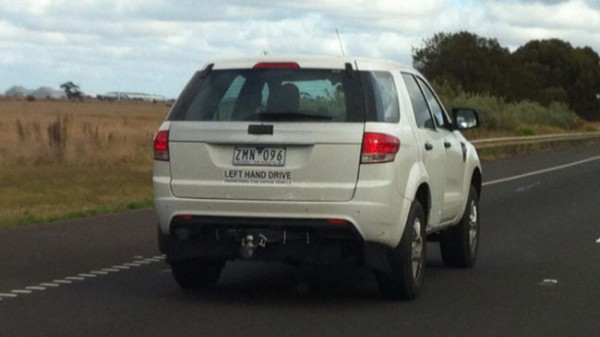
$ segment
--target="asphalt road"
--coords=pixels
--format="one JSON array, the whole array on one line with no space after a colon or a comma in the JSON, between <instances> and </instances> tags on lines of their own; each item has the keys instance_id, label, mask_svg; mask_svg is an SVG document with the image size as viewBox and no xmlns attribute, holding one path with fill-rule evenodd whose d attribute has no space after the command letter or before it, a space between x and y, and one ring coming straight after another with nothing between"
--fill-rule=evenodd
<instances>
[{"instance_id":1,"label":"asphalt road","mask_svg":"<svg viewBox=\"0 0 600 337\"><path fill-rule=\"evenodd\" d=\"M155 245L155 217L152 210L135 211L78 220L0 230L0 336L57 336L384 336L600 336L600 147L595 146L514 158L484 163L485 185L481 202L482 236L480 258L474 270L456 270L443 267L436 246L430 243L426 278L422 296L414 302L392 302L379 299L374 278L367 270L335 268L293 268L285 265L241 262L228 264L217 287L210 291L184 292L177 287Z\"/></svg>"}]
</instances>

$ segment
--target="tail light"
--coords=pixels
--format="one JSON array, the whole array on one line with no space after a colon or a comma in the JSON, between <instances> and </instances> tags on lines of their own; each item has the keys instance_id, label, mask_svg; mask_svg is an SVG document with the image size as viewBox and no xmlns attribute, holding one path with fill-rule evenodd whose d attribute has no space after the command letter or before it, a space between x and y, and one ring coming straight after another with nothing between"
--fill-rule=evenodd
<instances>
[{"instance_id":1,"label":"tail light","mask_svg":"<svg viewBox=\"0 0 600 337\"><path fill-rule=\"evenodd\" d=\"M374 133L366 132L363 137L361 163L365 164L376 163L382 163L394 161L397 153L400 147L400 140L393 136L380 133Z\"/></svg>"},{"instance_id":2,"label":"tail light","mask_svg":"<svg viewBox=\"0 0 600 337\"><path fill-rule=\"evenodd\" d=\"M157 133L154 139L154 159L161 161L169 161L169 131L163 130Z\"/></svg>"}]
</instances>

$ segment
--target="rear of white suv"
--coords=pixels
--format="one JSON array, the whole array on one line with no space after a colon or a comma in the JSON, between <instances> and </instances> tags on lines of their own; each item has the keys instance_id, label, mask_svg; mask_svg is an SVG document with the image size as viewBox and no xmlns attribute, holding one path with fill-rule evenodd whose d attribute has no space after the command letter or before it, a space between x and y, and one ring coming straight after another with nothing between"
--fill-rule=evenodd
<instances>
[{"instance_id":1,"label":"rear of white suv","mask_svg":"<svg viewBox=\"0 0 600 337\"><path fill-rule=\"evenodd\" d=\"M418 73L387 61L322 57L297 57L284 59L264 58L226 60L209 63L190 80L155 137L154 185L156 210L159 218L159 243L177 281L184 289L208 286L216 282L226 261L240 258L289 261L303 263L367 265L376 271L382 295L391 298L415 298L421 283L425 261L425 239L427 234L447 231L465 217L468 201L478 199L469 195L480 191L480 168L476 153L445 114L441 117L430 107L432 119L446 118L447 129L434 123L420 132L406 76L414 76L417 87L427 85ZM447 178L430 176L446 157L452 157L449 171L457 173ZM478 216L475 225L465 225L468 240L461 245L475 245L478 238ZM426 137L430 132L444 141L443 148ZM460 116L461 120L476 121L476 116L467 112ZM446 255L461 255L457 248L446 248ZM446 193L446 186L455 186L454 193ZM474 256L473 246L465 249ZM447 154L456 149L458 157Z\"/></svg>"}]
</instances>

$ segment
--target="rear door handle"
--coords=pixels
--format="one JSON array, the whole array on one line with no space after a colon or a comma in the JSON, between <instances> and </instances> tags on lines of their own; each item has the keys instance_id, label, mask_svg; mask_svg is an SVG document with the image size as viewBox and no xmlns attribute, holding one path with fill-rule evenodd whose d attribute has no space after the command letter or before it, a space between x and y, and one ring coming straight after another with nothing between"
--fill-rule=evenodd
<instances>
[{"instance_id":1,"label":"rear door handle","mask_svg":"<svg viewBox=\"0 0 600 337\"><path fill-rule=\"evenodd\" d=\"M451 147L452 145L452 143L446 140L444 142L444 147L447 149Z\"/></svg>"},{"instance_id":2,"label":"rear door handle","mask_svg":"<svg viewBox=\"0 0 600 337\"><path fill-rule=\"evenodd\" d=\"M425 144L425 148L428 152L429 151L433 150L434 147L433 146L430 142L426 142Z\"/></svg>"}]
</instances>

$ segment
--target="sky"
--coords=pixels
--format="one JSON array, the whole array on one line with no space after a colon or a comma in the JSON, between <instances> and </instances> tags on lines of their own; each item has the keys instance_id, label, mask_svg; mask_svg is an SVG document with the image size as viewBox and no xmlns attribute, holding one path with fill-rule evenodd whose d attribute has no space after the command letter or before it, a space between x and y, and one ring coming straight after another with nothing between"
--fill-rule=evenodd
<instances>
[{"instance_id":1,"label":"sky","mask_svg":"<svg viewBox=\"0 0 600 337\"><path fill-rule=\"evenodd\" d=\"M45 85L58 89L61 83L72 81L88 94L102 94L112 91L142 92L175 98L195 71L207 62L214 59L245 56L309 54L341 55L341 50L335 31L339 31L345 55L391 59L407 65L412 65L412 51L437 33L468 31L483 37L496 39L512 51L531 40L557 38L570 42L575 47L590 46L600 54L600 0L296 0L17 0L0 0L0 94L16 84L32 90Z\"/></svg>"}]
</instances>

